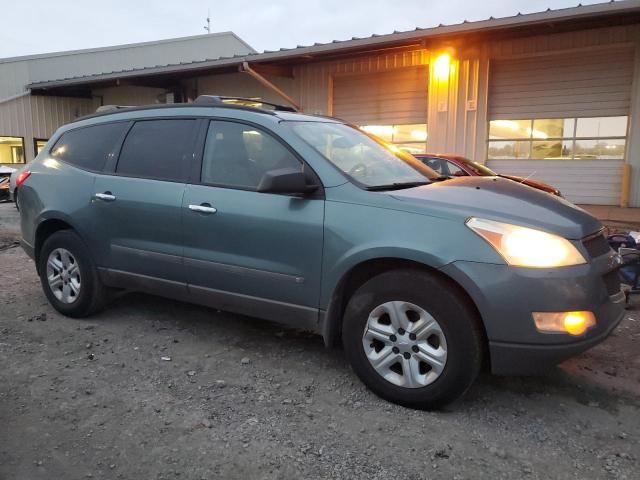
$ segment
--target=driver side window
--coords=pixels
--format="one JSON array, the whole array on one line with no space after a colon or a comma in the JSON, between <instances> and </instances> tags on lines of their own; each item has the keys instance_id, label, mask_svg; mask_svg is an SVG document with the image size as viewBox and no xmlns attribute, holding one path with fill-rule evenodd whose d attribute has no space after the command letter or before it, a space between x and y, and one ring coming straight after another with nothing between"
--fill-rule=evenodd
<instances>
[{"instance_id":1,"label":"driver side window","mask_svg":"<svg viewBox=\"0 0 640 480\"><path fill-rule=\"evenodd\" d=\"M255 189L266 171L285 168L293 168L302 170L302 164L286 147L272 136L261 130L249 125L226 121L211 121L208 130L202 166L201 179L202 183L224 186Z\"/></svg>"}]
</instances>

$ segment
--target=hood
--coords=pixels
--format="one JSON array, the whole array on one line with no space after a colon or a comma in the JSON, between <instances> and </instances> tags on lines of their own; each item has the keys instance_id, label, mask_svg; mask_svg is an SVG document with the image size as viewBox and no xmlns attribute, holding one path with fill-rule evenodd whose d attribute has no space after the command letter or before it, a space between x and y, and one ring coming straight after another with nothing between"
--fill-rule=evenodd
<instances>
[{"instance_id":1,"label":"hood","mask_svg":"<svg viewBox=\"0 0 640 480\"><path fill-rule=\"evenodd\" d=\"M394 199L405 203L404 208L415 212L436 216L458 216L463 221L471 216L536 228L560 235L569 239L580 239L601 229L603 225L595 217L566 200L509 180L497 177L468 176L456 178L422 187L389 192Z\"/></svg>"}]
</instances>

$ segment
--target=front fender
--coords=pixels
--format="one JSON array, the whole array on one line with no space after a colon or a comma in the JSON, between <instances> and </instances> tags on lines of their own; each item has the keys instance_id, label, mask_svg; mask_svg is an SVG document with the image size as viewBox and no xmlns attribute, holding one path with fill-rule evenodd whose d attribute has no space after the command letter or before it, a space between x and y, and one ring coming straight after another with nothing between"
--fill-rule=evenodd
<instances>
[{"instance_id":1,"label":"front fender","mask_svg":"<svg viewBox=\"0 0 640 480\"><path fill-rule=\"evenodd\" d=\"M376 206L327 201L325 215L325 244L323 260L323 277L320 302L320 309L326 309L342 279L352 268L364 262L376 259L397 259L415 262L436 269L457 260L465 260L489 263L504 263L494 249L457 219L447 219Z\"/></svg>"}]
</instances>

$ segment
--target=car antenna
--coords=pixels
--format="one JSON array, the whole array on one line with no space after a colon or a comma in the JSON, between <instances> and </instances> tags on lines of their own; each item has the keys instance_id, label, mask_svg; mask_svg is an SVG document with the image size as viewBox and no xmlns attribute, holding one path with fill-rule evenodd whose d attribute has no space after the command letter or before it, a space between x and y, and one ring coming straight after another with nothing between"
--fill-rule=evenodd
<instances>
[{"instance_id":1,"label":"car antenna","mask_svg":"<svg viewBox=\"0 0 640 480\"><path fill-rule=\"evenodd\" d=\"M523 183L530 179L532 176L536 174L536 171L533 171L531 174L521 180L519 183Z\"/></svg>"}]
</instances>

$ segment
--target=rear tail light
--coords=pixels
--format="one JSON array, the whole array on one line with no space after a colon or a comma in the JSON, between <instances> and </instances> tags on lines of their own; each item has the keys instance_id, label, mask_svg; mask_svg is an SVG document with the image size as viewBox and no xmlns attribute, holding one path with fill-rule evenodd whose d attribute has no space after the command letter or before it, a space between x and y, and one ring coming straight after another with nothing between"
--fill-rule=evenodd
<instances>
[{"instance_id":1,"label":"rear tail light","mask_svg":"<svg viewBox=\"0 0 640 480\"><path fill-rule=\"evenodd\" d=\"M18 187L22 185L26 179L30 176L31 172L28 170L22 170L16 177L16 187Z\"/></svg>"}]
</instances>

